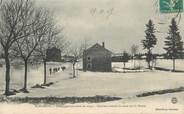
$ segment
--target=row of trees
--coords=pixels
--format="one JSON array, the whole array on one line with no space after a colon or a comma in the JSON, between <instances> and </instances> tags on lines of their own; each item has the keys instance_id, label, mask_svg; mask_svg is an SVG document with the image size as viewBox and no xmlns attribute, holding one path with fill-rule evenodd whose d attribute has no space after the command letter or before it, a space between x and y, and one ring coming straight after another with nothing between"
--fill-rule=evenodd
<instances>
[{"instance_id":1,"label":"row of trees","mask_svg":"<svg viewBox=\"0 0 184 114\"><path fill-rule=\"evenodd\" d=\"M166 37L164 50L166 51L166 55L173 60L173 71L175 71L175 59L176 59L181 56L183 55L183 43L182 38L179 31L178 26L174 18L173 18L171 22L171 26L170 24L169 29L168 36ZM150 69L152 69L151 62L154 58L154 57L152 53L152 49L156 46L157 42L157 37L156 39L155 32L156 30L152 21L153 20L149 20L148 24L146 24L146 29L145 33L146 35L144 40L142 40L143 48L147 50L146 56L146 60L148 63L149 70Z\"/></svg>"},{"instance_id":2,"label":"row of trees","mask_svg":"<svg viewBox=\"0 0 184 114\"><path fill-rule=\"evenodd\" d=\"M131 52L131 56L125 51L124 51L121 59L124 64L124 68L125 67L125 63L128 62L129 59L132 59L134 62L134 69L135 67L135 63L134 59L141 59L142 56L146 55L146 60L148 64L148 68L151 69L153 67L151 63L155 60L157 55L152 53L153 48L155 47L157 43L157 39L155 33L156 33L156 29L155 28L152 20L149 20L148 24L146 24L145 37L145 39L140 42L143 44L143 49L148 51L146 52L148 53L142 55L138 54L139 49L138 45L132 45L130 50ZM173 60L173 69L171 70L175 71L175 60L178 58L182 58L183 54L183 43L182 38L179 31L178 26L174 18L171 21L171 25L169 26L169 30L167 38L166 36L164 51L165 49L166 53L162 55L165 58L169 58Z\"/></svg>"},{"instance_id":3,"label":"row of trees","mask_svg":"<svg viewBox=\"0 0 184 114\"><path fill-rule=\"evenodd\" d=\"M24 81L23 92L28 92L27 89L27 76L28 64L30 61L39 60L43 62L44 64L44 80L43 84L46 84L46 50L52 47L62 48L64 47L63 36L60 34L62 30L57 27L52 16L47 9L41 8L36 6L33 1L29 0L9 0L7 1L3 1L0 7L0 43L3 49L3 52L6 65L5 80L6 83L5 88L5 95L7 96L12 94L12 92L10 92L10 71L11 63L10 59L19 58L21 58L24 62L25 72L24 77Z\"/></svg>"}]
</instances>

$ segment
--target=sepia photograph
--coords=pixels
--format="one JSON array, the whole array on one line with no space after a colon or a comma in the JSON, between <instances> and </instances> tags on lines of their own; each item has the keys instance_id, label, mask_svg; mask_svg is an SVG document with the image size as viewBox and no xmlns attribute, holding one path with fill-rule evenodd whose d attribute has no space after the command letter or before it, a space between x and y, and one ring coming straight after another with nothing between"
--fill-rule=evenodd
<instances>
[{"instance_id":1,"label":"sepia photograph","mask_svg":"<svg viewBox=\"0 0 184 114\"><path fill-rule=\"evenodd\" d=\"M184 114L184 4L183 0L0 0L0 114L62 114L121 114Z\"/></svg>"}]
</instances>

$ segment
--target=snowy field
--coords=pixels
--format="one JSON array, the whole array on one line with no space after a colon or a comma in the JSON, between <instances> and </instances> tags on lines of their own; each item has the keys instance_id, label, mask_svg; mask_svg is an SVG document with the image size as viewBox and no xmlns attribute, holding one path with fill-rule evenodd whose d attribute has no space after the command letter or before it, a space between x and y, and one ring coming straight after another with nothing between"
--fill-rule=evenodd
<instances>
[{"instance_id":1,"label":"snowy field","mask_svg":"<svg viewBox=\"0 0 184 114\"><path fill-rule=\"evenodd\" d=\"M48 71L47 73L48 77L48 82L54 82L54 85L50 86L45 89L36 89L30 88L36 84L41 84L43 81L43 66L41 65L30 67L28 75L28 85L30 93L26 94L27 93L17 93L17 95L11 97L47 97L51 96L58 97L84 97L100 95L103 96L104 95L115 97L121 97L127 100L122 100L117 102L123 102L128 101L132 102L135 100L138 100L134 102L141 102L141 98L136 98L135 96L142 93L146 92L162 90L167 89L172 89L184 86L184 73L177 73L161 71L156 70L143 72L133 73L113 73L89 72L77 71L77 78L73 79L72 76L72 68L70 63L48 63L48 67L46 68L66 66L66 71L61 71L50 76ZM23 85L23 68L16 69L12 68L11 75L11 89L20 89ZM179 97L180 100L181 98L184 105L184 92L179 93L175 93L163 95L150 96L145 98L148 101L154 98L164 102L164 99L170 99L173 97ZM157 66L167 68L172 68L172 61L168 60L157 60ZM0 78L1 76L0 85L1 95L4 90L4 69L0 67ZM184 65L183 67L184 61L182 60L177 60L176 68L184 71ZM140 66L144 69L147 64L143 61L136 61L136 66ZM113 67L123 68L123 63L113 63ZM126 65L128 69L133 67L133 62L131 61ZM79 69L82 65L78 65ZM131 101L131 98L135 99Z\"/></svg>"},{"instance_id":2,"label":"snowy field","mask_svg":"<svg viewBox=\"0 0 184 114\"><path fill-rule=\"evenodd\" d=\"M171 60L160 59L156 60L156 61L153 65L153 66L160 67L168 69L172 69L173 61ZM147 64L145 60L135 60L135 67L139 67L143 68L143 69L147 67ZM184 72L184 60L180 59L178 60L176 60L176 70L183 70ZM134 61L130 60L127 64L126 62L126 67L129 68L133 68L134 66ZM113 67L119 67L123 68L123 63L112 63Z\"/></svg>"}]
</instances>

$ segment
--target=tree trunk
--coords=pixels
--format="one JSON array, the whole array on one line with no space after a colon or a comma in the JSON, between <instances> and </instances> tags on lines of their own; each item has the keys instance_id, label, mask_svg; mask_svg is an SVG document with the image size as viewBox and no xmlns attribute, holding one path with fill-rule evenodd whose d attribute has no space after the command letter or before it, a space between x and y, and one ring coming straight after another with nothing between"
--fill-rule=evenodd
<instances>
[{"instance_id":1,"label":"tree trunk","mask_svg":"<svg viewBox=\"0 0 184 114\"><path fill-rule=\"evenodd\" d=\"M152 70L151 63L151 58L152 54L151 56L151 50L149 48L148 55L148 67L151 71Z\"/></svg>"},{"instance_id":2,"label":"tree trunk","mask_svg":"<svg viewBox=\"0 0 184 114\"><path fill-rule=\"evenodd\" d=\"M134 63L134 69L135 67L135 59L133 59Z\"/></svg>"},{"instance_id":3,"label":"tree trunk","mask_svg":"<svg viewBox=\"0 0 184 114\"><path fill-rule=\"evenodd\" d=\"M139 69L141 66L141 60L137 60L139 61Z\"/></svg>"},{"instance_id":4,"label":"tree trunk","mask_svg":"<svg viewBox=\"0 0 184 114\"><path fill-rule=\"evenodd\" d=\"M73 64L73 78L76 78L75 71L75 64Z\"/></svg>"},{"instance_id":5,"label":"tree trunk","mask_svg":"<svg viewBox=\"0 0 184 114\"><path fill-rule=\"evenodd\" d=\"M150 61L148 61L148 68L151 69Z\"/></svg>"},{"instance_id":6,"label":"tree trunk","mask_svg":"<svg viewBox=\"0 0 184 114\"><path fill-rule=\"evenodd\" d=\"M125 74L125 70L126 63L124 61L123 65L124 63L124 69L123 67L124 70L123 70Z\"/></svg>"},{"instance_id":7,"label":"tree trunk","mask_svg":"<svg viewBox=\"0 0 184 114\"><path fill-rule=\"evenodd\" d=\"M6 68L6 72L5 77L6 75L5 79L6 83L5 90L5 95L8 96L10 92L9 93L10 86L9 88L10 84L10 65L9 56L8 52L5 52L5 58Z\"/></svg>"},{"instance_id":8,"label":"tree trunk","mask_svg":"<svg viewBox=\"0 0 184 114\"><path fill-rule=\"evenodd\" d=\"M44 60L44 83L42 84L46 84L46 60Z\"/></svg>"},{"instance_id":9,"label":"tree trunk","mask_svg":"<svg viewBox=\"0 0 184 114\"><path fill-rule=\"evenodd\" d=\"M87 59L86 54L86 50L84 50L83 55L83 71L86 72L86 66L87 68L86 63Z\"/></svg>"},{"instance_id":10,"label":"tree trunk","mask_svg":"<svg viewBox=\"0 0 184 114\"><path fill-rule=\"evenodd\" d=\"M24 65L25 69L24 74L25 72L24 77L24 86L23 90L26 91L27 91L27 60L24 60Z\"/></svg>"},{"instance_id":11,"label":"tree trunk","mask_svg":"<svg viewBox=\"0 0 184 114\"><path fill-rule=\"evenodd\" d=\"M173 58L173 73L175 70L175 58Z\"/></svg>"}]
</instances>

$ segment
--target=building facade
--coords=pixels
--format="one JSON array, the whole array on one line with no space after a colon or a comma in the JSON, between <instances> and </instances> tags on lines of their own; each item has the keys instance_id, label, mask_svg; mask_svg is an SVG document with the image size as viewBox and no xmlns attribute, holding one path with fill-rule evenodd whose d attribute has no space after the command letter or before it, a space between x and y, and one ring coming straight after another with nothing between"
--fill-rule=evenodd
<instances>
[{"instance_id":1,"label":"building facade","mask_svg":"<svg viewBox=\"0 0 184 114\"><path fill-rule=\"evenodd\" d=\"M111 58L111 52L105 48L105 44L104 43L101 45L97 43L91 47L83 52L83 70L86 71L102 72L110 72L112 71Z\"/></svg>"}]
</instances>

